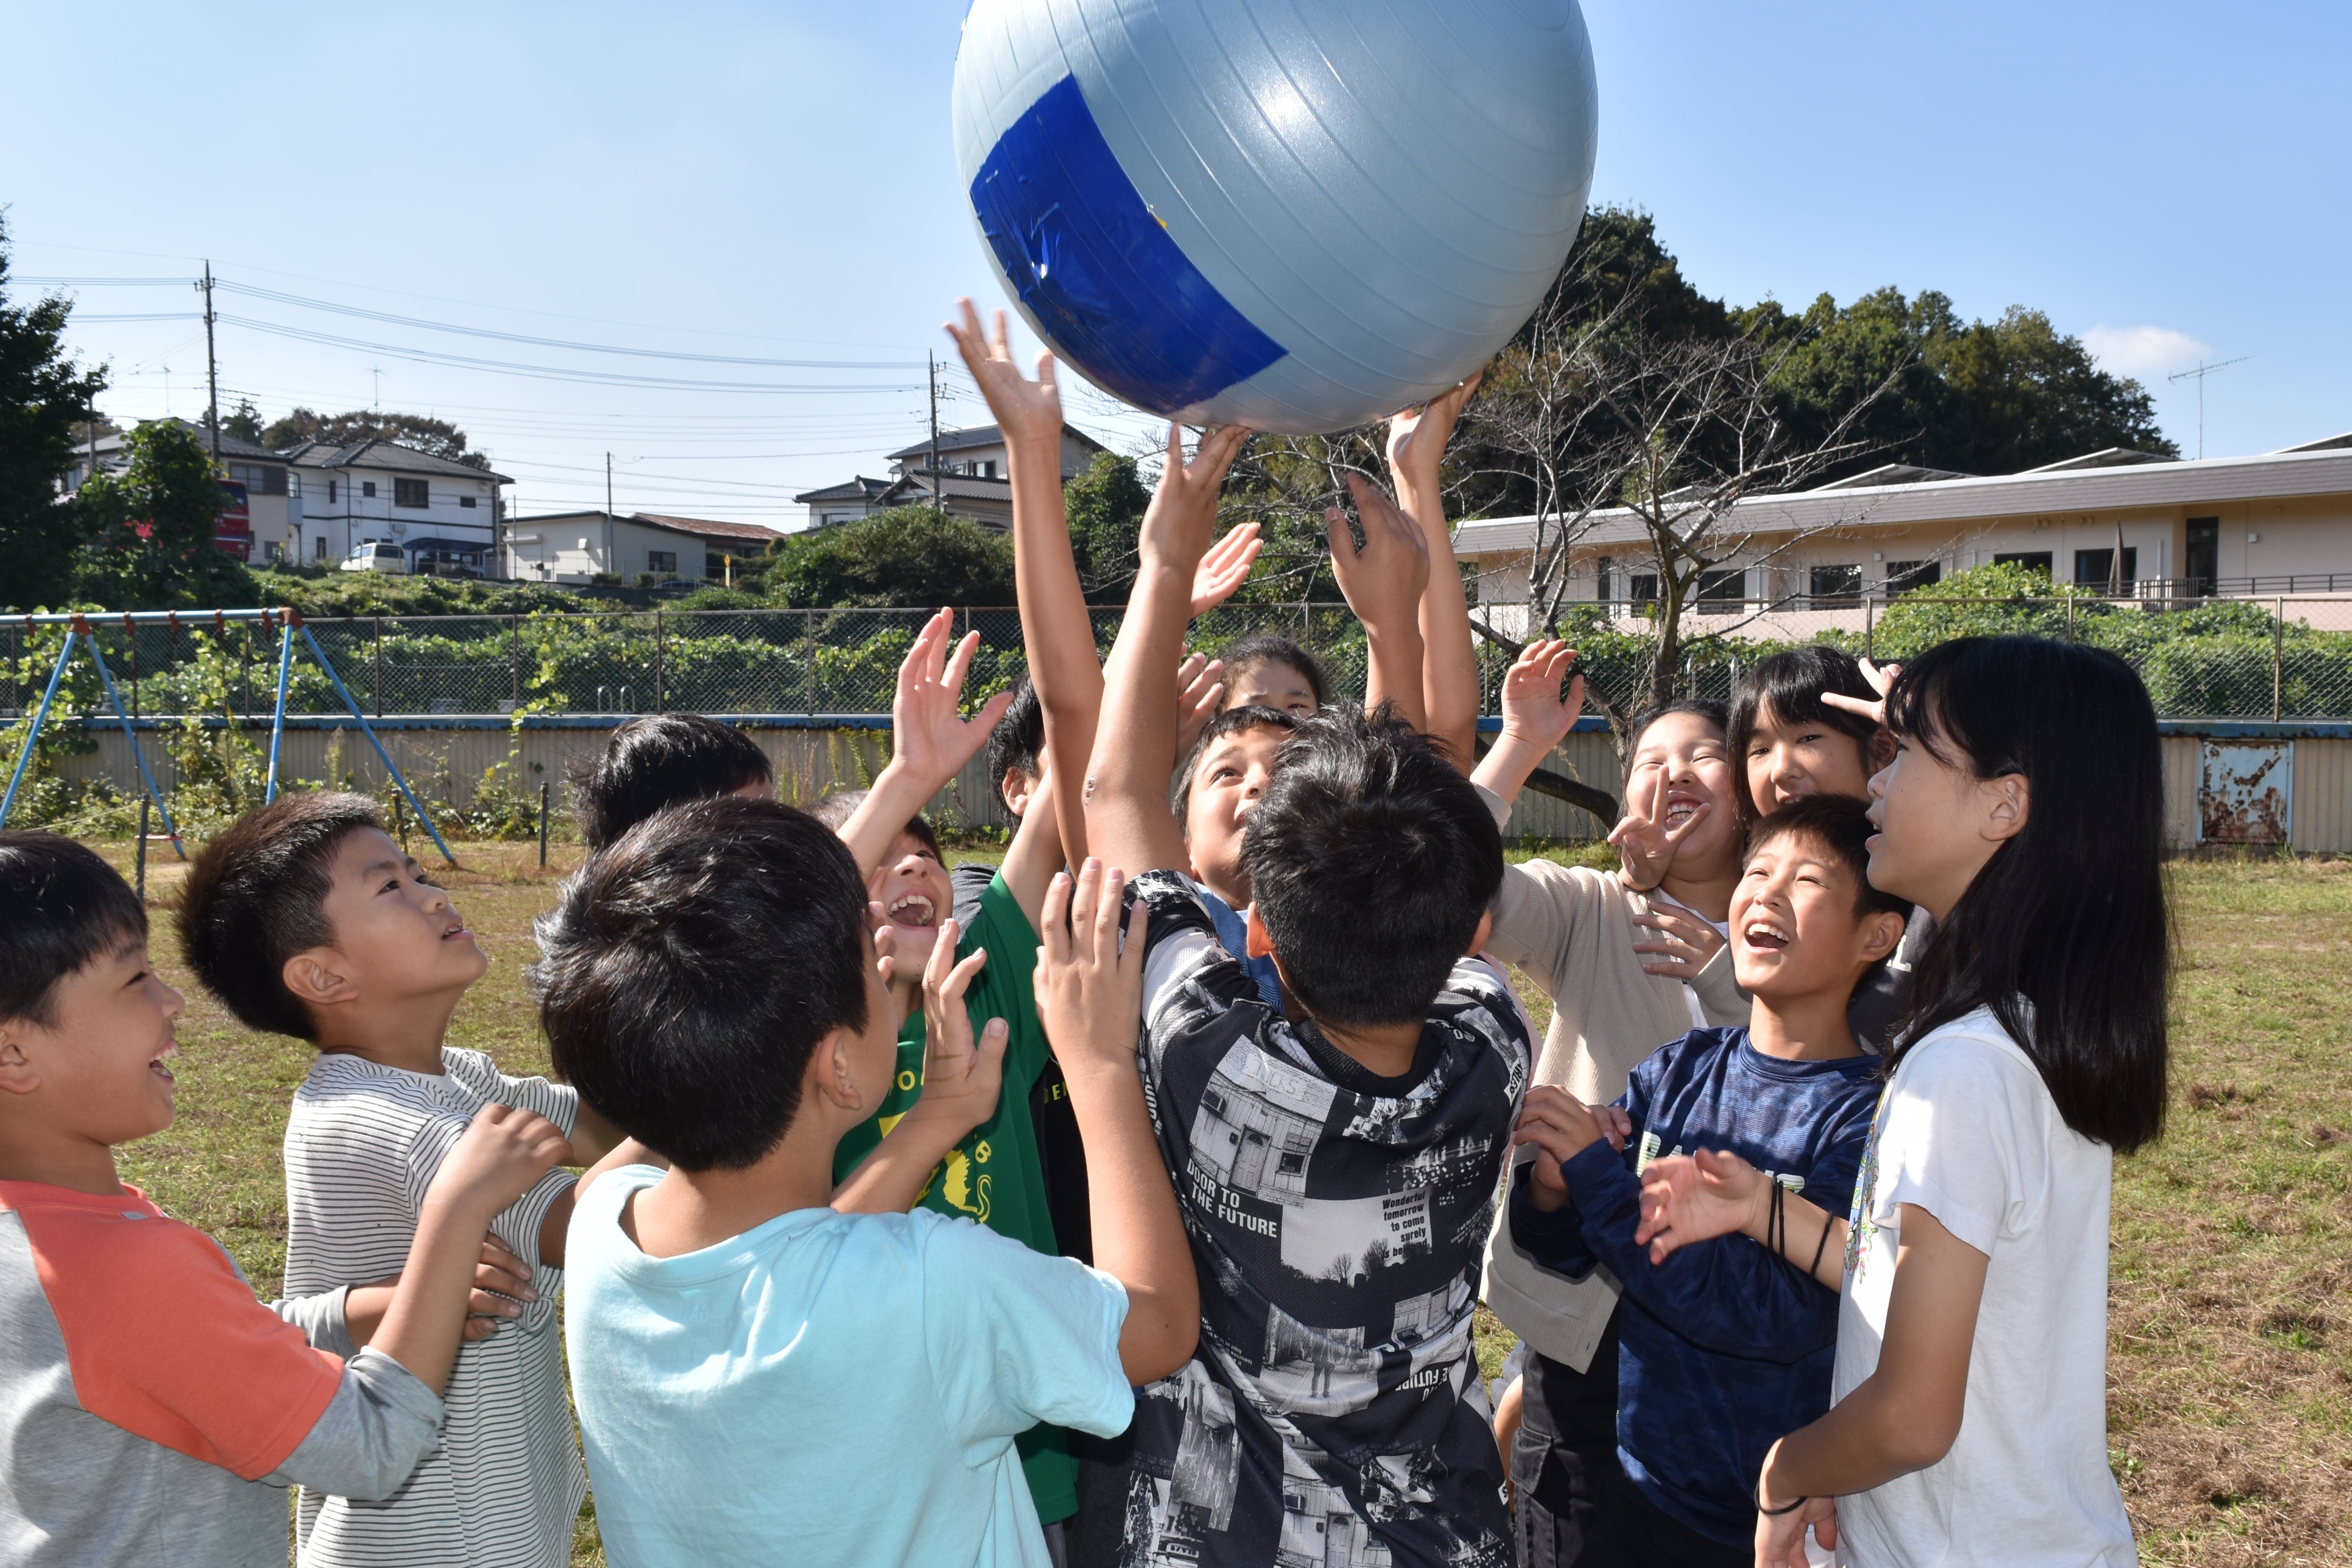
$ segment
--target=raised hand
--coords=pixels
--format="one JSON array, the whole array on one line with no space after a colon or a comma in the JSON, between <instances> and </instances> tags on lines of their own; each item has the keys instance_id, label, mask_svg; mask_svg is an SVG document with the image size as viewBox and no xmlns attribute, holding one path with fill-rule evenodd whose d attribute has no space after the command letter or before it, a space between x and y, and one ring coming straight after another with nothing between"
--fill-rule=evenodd
<instances>
[{"instance_id":1,"label":"raised hand","mask_svg":"<svg viewBox=\"0 0 2352 1568\"><path fill-rule=\"evenodd\" d=\"M1729 1151L1702 1151L1692 1156L1675 1155L1653 1160L1642 1173L1641 1217L1635 1237L1636 1245L1648 1245L1652 1263L1660 1263L1679 1247L1760 1226L1769 1200L1769 1184L1764 1173Z\"/></svg>"},{"instance_id":2,"label":"raised hand","mask_svg":"<svg viewBox=\"0 0 2352 1568\"><path fill-rule=\"evenodd\" d=\"M900 665L893 701L892 763L910 772L925 799L958 773L983 746L992 729L1013 700L1010 691L996 694L968 721L961 717L960 698L981 638L971 632L949 651L954 612L942 608L921 630Z\"/></svg>"},{"instance_id":3,"label":"raised hand","mask_svg":"<svg viewBox=\"0 0 2352 1568\"><path fill-rule=\"evenodd\" d=\"M1561 1166L1598 1141L1621 1151L1630 1131L1630 1121L1619 1107L1587 1105L1563 1088L1540 1084L1529 1089L1513 1134L1517 1146L1533 1146L1538 1152L1531 1169L1532 1192L1538 1208L1556 1209L1568 1200L1569 1194Z\"/></svg>"},{"instance_id":4,"label":"raised hand","mask_svg":"<svg viewBox=\"0 0 2352 1568\"><path fill-rule=\"evenodd\" d=\"M1141 1003L1146 906L1138 899L1121 933L1122 872L1089 857L1074 882L1066 872L1057 874L1047 894L1033 985L1039 1014L1056 1058L1067 1075L1092 1068L1134 1075Z\"/></svg>"},{"instance_id":5,"label":"raised hand","mask_svg":"<svg viewBox=\"0 0 2352 1568\"><path fill-rule=\"evenodd\" d=\"M1568 680L1566 697L1562 697L1562 679L1577 658L1577 650L1559 639L1540 639L1525 646L1507 674L1500 689L1504 734L1526 742L1547 754L1571 732L1584 704L1585 682L1580 672Z\"/></svg>"},{"instance_id":6,"label":"raised hand","mask_svg":"<svg viewBox=\"0 0 2352 1568\"><path fill-rule=\"evenodd\" d=\"M1633 952L1645 955L1644 969L1649 973L1665 975L1687 982L1693 980L1727 942L1712 924L1687 909L1675 904L1652 900L1647 913L1633 917L1633 924L1655 930L1659 935L1633 943Z\"/></svg>"},{"instance_id":7,"label":"raised hand","mask_svg":"<svg viewBox=\"0 0 2352 1568\"><path fill-rule=\"evenodd\" d=\"M910 1114L953 1127L956 1139L986 1121L996 1109L1002 1088L1003 1065L1009 1035L1005 1020L991 1018L976 1041L964 999L970 983L990 959L986 950L976 951L959 963L953 958L958 938L957 921L943 921L923 974L923 1000L927 1037L925 1074L921 1096Z\"/></svg>"},{"instance_id":8,"label":"raised hand","mask_svg":"<svg viewBox=\"0 0 2352 1568\"><path fill-rule=\"evenodd\" d=\"M1147 562L1187 571L1197 574L1209 546L1223 483L1249 431L1239 425L1218 427L1204 433L1189 464L1183 457L1182 427L1171 421L1163 471L1139 531L1139 552Z\"/></svg>"},{"instance_id":9,"label":"raised hand","mask_svg":"<svg viewBox=\"0 0 2352 1568\"><path fill-rule=\"evenodd\" d=\"M1661 885L1682 841L1714 811L1714 802L1699 802L1679 826L1667 828L1659 818L1667 784L1662 772L1654 779L1646 803L1637 803L1628 795L1623 815L1606 840L1619 850L1626 883L1638 890L1648 891Z\"/></svg>"},{"instance_id":10,"label":"raised hand","mask_svg":"<svg viewBox=\"0 0 2352 1568\"><path fill-rule=\"evenodd\" d=\"M1435 479L1444 449L1466 404L1475 394L1483 376L1483 369L1453 388L1432 398L1418 408L1402 410L1391 418L1387 453L1391 468L1402 477L1409 468L1415 479Z\"/></svg>"},{"instance_id":11,"label":"raised hand","mask_svg":"<svg viewBox=\"0 0 2352 1568\"><path fill-rule=\"evenodd\" d=\"M1177 676L1179 693L1176 755L1181 759L1186 756L1207 724L1223 705L1226 691L1222 661L1196 653L1189 654L1179 668Z\"/></svg>"},{"instance_id":12,"label":"raised hand","mask_svg":"<svg viewBox=\"0 0 2352 1568\"><path fill-rule=\"evenodd\" d=\"M1246 580L1263 546L1258 521L1243 521L1226 532L1203 554L1195 575L1191 602L1191 615L1196 618L1221 605Z\"/></svg>"},{"instance_id":13,"label":"raised hand","mask_svg":"<svg viewBox=\"0 0 2352 1568\"><path fill-rule=\"evenodd\" d=\"M1822 692L1822 700L1830 705L1867 718L1883 728L1886 725L1886 697L1902 668L1900 663L1880 666L1866 658L1858 661L1861 672L1878 695L1877 701L1867 701L1834 692Z\"/></svg>"},{"instance_id":14,"label":"raised hand","mask_svg":"<svg viewBox=\"0 0 2352 1568\"><path fill-rule=\"evenodd\" d=\"M979 315L967 297L957 301L960 319L944 324L1008 443L1047 440L1058 447L1064 422L1055 377L1055 363L1050 352L1038 356L1035 381L1025 378L1011 356L1005 312L993 311L993 331L983 339Z\"/></svg>"},{"instance_id":15,"label":"raised hand","mask_svg":"<svg viewBox=\"0 0 2352 1568\"><path fill-rule=\"evenodd\" d=\"M1370 629L1411 626L1416 621L1420 598L1432 569L1428 544L1422 532L1380 489L1355 473L1346 477L1365 539L1360 550L1354 544L1344 511L1335 507L1327 510L1326 519L1334 575L1347 602Z\"/></svg>"}]
</instances>

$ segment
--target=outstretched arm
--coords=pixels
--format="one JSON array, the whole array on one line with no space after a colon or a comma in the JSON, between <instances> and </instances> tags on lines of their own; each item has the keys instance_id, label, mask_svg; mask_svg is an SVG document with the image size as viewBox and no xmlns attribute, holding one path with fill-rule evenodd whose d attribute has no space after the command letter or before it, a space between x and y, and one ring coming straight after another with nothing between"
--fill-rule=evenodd
<instances>
[{"instance_id":1,"label":"outstretched arm","mask_svg":"<svg viewBox=\"0 0 2352 1568\"><path fill-rule=\"evenodd\" d=\"M921 629L900 666L893 702L892 756L864 799L838 832L866 877L880 865L895 837L978 752L1012 700L1009 692L996 695L968 722L960 716L960 696L980 639L971 632L949 653L954 612L943 608Z\"/></svg>"},{"instance_id":2,"label":"outstretched arm","mask_svg":"<svg viewBox=\"0 0 2352 1568\"><path fill-rule=\"evenodd\" d=\"M1419 621L1421 601L1431 568L1429 549L1418 528L1378 488L1352 473L1347 479L1365 539L1360 551L1354 545L1345 514L1335 507L1326 512L1333 573L1349 605L1364 626L1368 647L1367 710L1386 705L1418 731L1426 728L1427 715L1423 700L1423 647Z\"/></svg>"},{"instance_id":3,"label":"outstretched arm","mask_svg":"<svg viewBox=\"0 0 2352 1568\"><path fill-rule=\"evenodd\" d=\"M1179 692L1170 674L1180 665L1196 570L1208 544L1224 476L1248 433L1237 426L1209 431L1190 464L1184 462L1181 427L1171 425L1166 465L1139 538L1139 566L1127 615L1105 669L1106 690L1102 716L1083 793L1092 854L1132 872L1188 865L1182 837L1167 805L1168 779L1174 767Z\"/></svg>"},{"instance_id":4,"label":"outstretched arm","mask_svg":"<svg viewBox=\"0 0 2352 1568\"><path fill-rule=\"evenodd\" d=\"M1422 531L1431 566L1419 607L1418 623L1423 645L1423 682L1429 737L1466 770L1475 760L1475 742L1482 693L1466 602L1444 510L1440 470L1444 448L1481 377L1477 374L1414 411L1402 411L1391 418L1388 453L1401 510Z\"/></svg>"},{"instance_id":5,"label":"outstretched arm","mask_svg":"<svg viewBox=\"0 0 2352 1568\"><path fill-rule=\"evenodd\" d=\"M1576 650L1554 638L1528 643L1507 674L1502 688L1503 727L1496 743L1471 773L1472 782L1491 790L1507 805L1514 803L1529 776L1570 731L1583 705L1584 681L1580 673L1569 679L1565 699L1561 693L1562 679L1577 657Z\"/></svg>"}]
</instances>

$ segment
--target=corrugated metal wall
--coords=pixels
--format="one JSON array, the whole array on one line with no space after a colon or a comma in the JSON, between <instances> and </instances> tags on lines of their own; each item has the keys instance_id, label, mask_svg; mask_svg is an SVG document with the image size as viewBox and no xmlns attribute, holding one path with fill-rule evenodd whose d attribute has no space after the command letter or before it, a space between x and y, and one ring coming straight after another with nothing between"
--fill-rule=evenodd
<instances>
[{"instance_id":1,"label":"corrugated metal wall","mask_svg":"<svg viewBox=\"0 0 2352 1568\"><path fill-rule=\"evenodd\" d=\"M562 773L570 759L601 753L611 733L605 729L526 729L519 734L501 729L380 731L383 742L419 793L469 803L479 782L497 769L506 781L529 792L551 783L559 811L563 806ZM773 762L783 799L809 804L831 788L864 786L887 759L887 735L880 731L744 726ZM2303 737L2292 740L2293 803L2289 841L2298 852L2352 853L2352 739ZM381 784L383 769L356 728L285 731L280 776L308 783L350 778L361 788ZM2168 845L2178 852L2199 842L2200 735L2168 733L2162 740ZM1607 827L1581 809L1531 790L1521 794L1507 833L1513 838L1585 839L1602 837ZM977 759L931 803L931 813L944 823L1009 827L999 795ZM1571 734L1546 765L1616 794L1621 787L1619 768L1606 732ZM137 770L121 731L96 731L97 752L68 759L61 770L70 777L104 776L125 792L139 789ZM160 786L170 792L178 777L163 738L149 731L142 737ZM247 732L266 742L267 731Z\"/></svg>"}]
</instances>

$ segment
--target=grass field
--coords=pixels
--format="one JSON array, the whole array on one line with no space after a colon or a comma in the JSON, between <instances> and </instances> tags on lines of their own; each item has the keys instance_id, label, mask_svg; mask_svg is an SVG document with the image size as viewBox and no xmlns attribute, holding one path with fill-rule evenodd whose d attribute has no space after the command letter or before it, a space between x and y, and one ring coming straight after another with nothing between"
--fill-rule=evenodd
<instances>
[{"instance_id":1,"label":"grass field","mask_svg":"<svg viewBox=\"0 0 2352 1568\"><path fill-rule=\"evenodd\" d=\"M2269 860L2179 862L2170 869L2182 952L2176 986L2172 1121L2161 1144L2117 1165L2111 1278L2110 1452L2149 1563L2352 1563L2352 863ZM179 1120L170 1131L124 1152L123 1173L171 1211L222 1238L264 1293L274 1293L283 1267L285 1220L278 1149L290 1095L310 1063L305 1047L244 1030L187 984L170 935L169 899L177 867L152 867L161 968L192 994L180 1031ZM511 1072L545 1071L546 1055L523 990L531 922L578 852L559 847L546 873L528 846L462 846L466 868L446 879L493 965L457 1018L452 1043L488 1051ZM1509 1340L1489 1319L1481 1334L1482 1360L1497 1363ZM591 1519L583 1518L575 1563L601 1563ZM128 870L126 847L108 853Z\"/></svg>"}]
</instances>

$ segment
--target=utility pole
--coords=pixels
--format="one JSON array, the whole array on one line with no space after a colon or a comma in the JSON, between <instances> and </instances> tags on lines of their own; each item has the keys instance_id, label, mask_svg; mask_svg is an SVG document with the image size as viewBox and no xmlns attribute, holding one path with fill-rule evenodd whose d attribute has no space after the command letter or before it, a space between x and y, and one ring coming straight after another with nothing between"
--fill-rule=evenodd
<instances>
[{"instance_id":1,"label":"utility pole","mask_svg":"<svg viewBox=\"0 0 2352 1568\"><path fill-rule=\"evenodd\" d=\"M614 553L614 530L612 455L608 450L605 455L605 468L607 483L607 506L605 510L605 570L617 576L616 564Z\"/></svg>"},{"instance_id":2,"label":"utility pole","mask_svg":"<svg viewBox=\"0 0 2352 1568\"><path fill-rule=\"evenodd\" d=\"M207 258L200 286L205 297L205 321L207 353L208 398L212 456L216 465L220 458L220 417L218 412L216 365L215 352L215 315L213 300L214 281Z\"/></svg>"},{"instance_id":3,"label":"utility pole","mask_svg":"<svg viewBox=\"0 0 2352 1568\"><path fill-rule=\"evenodd\" d=\"M2171 375L2167 379L2175 384L2182 380L2194 378L2197 382L2199 400L2199 426L2198 458L2201 460L2204 456L2204 391L2206 376L2222 368L2244 362L2255 356L2248 355L2210 364L2200 361L2196 369Z\"/></svg>"},{"instance_id":4,"label":"utility pole","mask_svg":"<svg viewBox=\"0 0 2352 1568\"><path fill-rule=\"evenodd\" d=\"M934 351L928 353L929 400L930 466L931 489L935 512L943 511L943 498L940 470L936 354Z\"/></svg>"}]
</instances>

